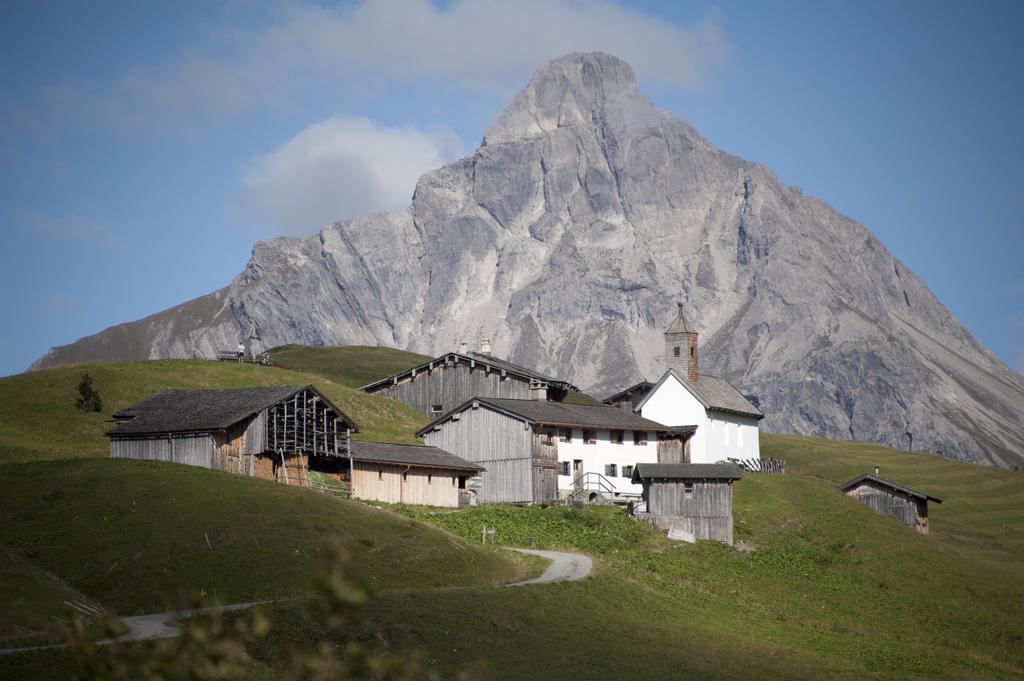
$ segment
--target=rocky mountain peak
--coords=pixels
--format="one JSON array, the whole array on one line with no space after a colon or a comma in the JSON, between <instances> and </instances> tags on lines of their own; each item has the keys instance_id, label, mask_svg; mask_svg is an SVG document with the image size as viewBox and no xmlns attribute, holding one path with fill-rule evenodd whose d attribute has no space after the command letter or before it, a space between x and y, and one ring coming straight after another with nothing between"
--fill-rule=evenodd
<instances>
[{"instance_id":1,"label":"rocky mountain peak","mask_svg":"<svg viewBox=\"0 0 1024 681\"><path fill-rule=\"evenodd\" d=\"M675 301L682 290L687 321L701 332L701 372L728 378L764 411L766 430L878 441L894 446L1005 466L1024 464L1024 379L973 339L920 281L864 227L797 189L783 185L769 170L718 150L681 119L660 110L638 90L632 68L610 54L571 54L542 65L487 132L483 145L468 156L422 176L408 210L367 215L335 224L306 239L275 239L258 245L246 270L222 290L134 323L125 324L48 353L36 366L105 359L217 356L257 322L267 347L286 343L386 345L434 355L489 337L496 354L604 395L664 372L662 332L675 314Z\"/></svg>"},{"instance_id":2,"label":"rocky mountain peak","mask_svg":"<svg viewBox=\"0 0 1024 681\"><path fill-rule=\"evenodd\" d=\"M575 53L546 62L536 69L530 82L512 101L487 131L484 140L484 145L498 144L526 139L566 127L593 127L607 120L609 108L621 108L624 104L635 109L639 105L649 115L657 115L657 109L637 88L635 74L630 65L614 56L599 52Z\"/></svg>"}]
</instances>

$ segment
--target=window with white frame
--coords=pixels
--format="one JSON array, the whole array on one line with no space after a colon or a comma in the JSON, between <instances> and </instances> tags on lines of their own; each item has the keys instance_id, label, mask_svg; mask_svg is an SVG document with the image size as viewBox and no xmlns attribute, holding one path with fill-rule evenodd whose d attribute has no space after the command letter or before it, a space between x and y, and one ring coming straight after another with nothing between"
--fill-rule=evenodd
<instances>
[{"instance_id":1,"label":"window with white frame","mask_svg":"<svg viewBox=\"0 0 1024 681\"><path fill-rule=\"evenodd\" d=\"M642 446L647 444L647 431L633 431L633 442L635 446Z\"/></svg>"},{"instance_id":2,"label":"window with white frame","mask_svg":"<svg viewBox=\"0 0 1024 681\"><path fill-rule=\"evenodd\" d=\"M621 465L621 477L626 478L632 478L633 472L633 465Z\"/></svg>"},{"instance_id":3,"label":"window with white frame","mask_svg":"<svg viewBox=\"0 0 1024 681\"><path fill-rule=\"evenodd\" d=\"M612 444L623 444L624 436L624 430L610 430L610 440Z\"/></svg>"},{"instance_id":4,"label":"window with white frame","mask_svg":"<svg viewBox=\"0 0 1024 681\"><path fill-rule=\"evenodd\" d=\"M605 467L605 477L617 477L617 464L606 464Z\"/></svg>"},{"instance_id":5,"label":"window with white frame","mask_svg":"<svg viewBox=\"0 0 1024 681\"><path fill-rule=\"evenodd\" d=\"M583 432L582 437L584 444L597 444L597 432L593 430L584 429Z\"/></svg>"},{"instance_id":6,"label":"window with white frame","mask_svg":"<svg viewBox=\"0 0 1024 681\"><path fill-rule=\"evenodd\" d=\"M570 465L568 461L558 461L558 467L559 475L568 476L570 473Z\"/></svg>"},{"instance_id":7,"label":"window with white frame","mask_svg":"<svg viewBox=\"0 0 1024 681\"><path fill-rule=\"evenodd\" d=\"M561 441L568 443L572 442L573 432L573 428L561 428Z\"/></svg>"},{"instance_id":8,"label":"window with white frame","mask_svg":"<svg viewBox=\"0 0 1024 681\"><path fill-rule=\"evenodd\" d=\"M684 481L683 490L684 494L684 498L689 499L693 497L694 491L694 485L693 481Z\"/></svg>"}]
</instances>

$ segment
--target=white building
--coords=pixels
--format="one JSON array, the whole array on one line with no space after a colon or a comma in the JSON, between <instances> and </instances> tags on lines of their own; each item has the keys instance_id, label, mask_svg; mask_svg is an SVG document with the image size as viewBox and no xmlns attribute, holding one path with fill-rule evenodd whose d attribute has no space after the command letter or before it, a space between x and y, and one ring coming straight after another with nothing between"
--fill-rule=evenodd
<instances>
[{"instance_id":1,"label":"white building","mask_svg":"<svg viewBox=\"0 0 1024 681\"><path fill-rule=\"evenodd\" d=\"M665 333L665 356L668 369L657 383L641 382L610 397L604 402L668 426L697 426L696 432L689 442L689 457L686 463L713 463L728 459L759 459L759 422L765 415L725 379L698 374L698 334L687 325L680 304L677 316Z\"/></svg>"}]
</instances>

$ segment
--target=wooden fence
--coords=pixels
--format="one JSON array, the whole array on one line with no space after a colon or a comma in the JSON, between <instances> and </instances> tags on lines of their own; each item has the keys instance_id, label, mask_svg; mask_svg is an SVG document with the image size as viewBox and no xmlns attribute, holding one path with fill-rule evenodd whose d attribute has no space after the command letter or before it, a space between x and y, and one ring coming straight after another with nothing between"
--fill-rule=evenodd
<instances>
[{"instance_id":1,"label":"wooden fence","mask_svg":"<svg viewBox=\"0 0 1024 681\"><path fill-rule=\"evenodd\" d=\"M785 473L785 460L772 458L750 459L739 459L731 458L727 460L737 464L743 470L751 472L774 473Z\"/></svg>"}]
</instances>

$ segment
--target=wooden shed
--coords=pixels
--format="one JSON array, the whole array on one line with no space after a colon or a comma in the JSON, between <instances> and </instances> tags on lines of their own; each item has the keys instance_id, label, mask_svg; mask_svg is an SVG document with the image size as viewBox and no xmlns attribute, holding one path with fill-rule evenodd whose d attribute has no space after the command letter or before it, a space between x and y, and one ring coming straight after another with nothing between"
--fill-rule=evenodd
<instances>
[{"instance_id":1,"label":"wooden shed","mask_svg":"<svg viewBox=\"0 0 1024 681\"><path fill-rule=\"evenodd\" d=\"M163 390L114 414L116 425L107 434L111 441L111 457L168 461L275 480L297 485L307 485L310 459L347 457L350 432L358 432L358 425L310 384L230 389L173 389Z\"/></svg>"},{"instance_id":2,"label":"wooden shed","mask_svg":"<svg viewBox=\"0 0 1024 681\"><path fill-rule=\"evenodd\" d=\"M656 528L669 532L679 531L696 539L710 539L733 544L732 483L741 477L741 470L734 464L656 464L640 463L633 470L633 481L642 485L647 517Z\"/></svg>"},{"instance_id":3,"label":"wooden shed","mask_svg":"<svg viewBox=\"0 0 1024 681\"><path fill-rule=\"evenodd\" d=\"M483 353L471 352L465 354L452 352L362 387L362 391L400 401L433 418L439 417L474 397L488 397L514 399L531 399L540 396L549 401L562 401L570 391L579 390L570 383Z\"/></svg>"},{"instance_id":4,"label":"wooden shed","mask_svg":"<svg viewBox=\"0 0 1024 681\"><path fill-rule=\"evenodd\" d=\"M856 499L875 511L895 518L922 534L929 534L928 502L942 503L942 500L902 485L881 478L876 475L865 473L839 486L840 490L845 494Z\"/></svg>"},{"instance_id":5,"label":"wooden shed","mask_svg":"<svg viewBox=\"0 0 1024 681\"><path fill-rule=\"evenodd\" d=\"M467 506L472 503L482 466L469 462L437 447L360 441L351 441L351 461L331 459L339 478L349 482L352 497L365 500L447 507Z\"/></svg>"}]
</instances>

